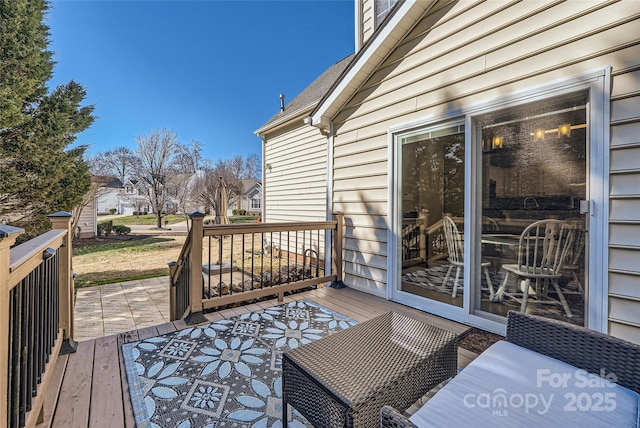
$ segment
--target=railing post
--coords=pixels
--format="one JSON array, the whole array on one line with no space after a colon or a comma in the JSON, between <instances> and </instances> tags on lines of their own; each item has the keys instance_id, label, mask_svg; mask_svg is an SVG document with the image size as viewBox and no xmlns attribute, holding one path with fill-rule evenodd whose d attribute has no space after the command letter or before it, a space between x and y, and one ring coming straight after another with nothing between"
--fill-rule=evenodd
<instances>
[{"instance_id":1,"label":"railing post","mask_svg":"<svg viewBox=\"0 0 640 428\"><path fill-rule=\"evenodd\" d=\"M22 234L24 230L20 228L0 224L0 416L0 428L6 428L8 421L6 415L8 415L8 387L9 337L10 329L9 322L10 294L9 276L10 262L10 248L15 242L18 236Z\"/></svg>"},{"instance_id":2,"label":"railing post","mask_svg":"<svg viewBox=\"0 0 640 428\"><path fill-rule=\"evenodd\" d=\"M63 339L62 346L60 350L61 355L72 353L76 351L77 346L73 338L74 332L74 285L72 267L72 220L73 214L61 211L47 216L52 224L52 229L65 229L67 232L63 244L60 248L59 259L59 274L60 325L63 335Z\"/></svg>"},{"instance_id":3,"label":"railing post","mask_svg":"<svg viewBox=\"0 0 640 428\"><path fill-rule=\"evenodd\" d=\"M426 262L428 257L427 238L428 216L428 210L422 209L418 215L419 231L419 247L420 253L419 257L422 262Z\"/></svg>"},{"instance_id":4,"label":"railing post","mask_svg":"<svg viewBox=\"0 0 640 428\"><path fill-rule=\"evenodd\" d=\"M334 217L337 222L335 233L333 234L332 257L333 272L336 274L336 280L331 285L332 288L343 288L346 286L343 282L343 249L342 245L344 233L344 214L340 212L334 213Z\"/></svg>"},{"instance_id":5,"label":"railing post","mask_svg":"<svg viewBox=\"0 0 640 428\"><path fill-rule=\"evenodd\" d=\"M207 322L207 320L202 313L203 309L202 299L203 295L202 259L203 257L202 251L203 233L203 220L205 215L199 212L195 212L189 215L192 221L191 238L190 279L190 304L191 310L190 315L184 320L189 324L197 324Z\"/></svg>"},{"instance_id":6,"label":"railing post","mask_svg":"<svg viewBox=\"0 0 640 428\"><path fill-rule=\"evenodd\" d=\"M177 263L172 261L168 263L169 270L170 294L170 302L169 300L170 308L170 321L174 321L178 319L176 312L176 287L173 278L177 267Z\"/></svg>"}]
</instances>

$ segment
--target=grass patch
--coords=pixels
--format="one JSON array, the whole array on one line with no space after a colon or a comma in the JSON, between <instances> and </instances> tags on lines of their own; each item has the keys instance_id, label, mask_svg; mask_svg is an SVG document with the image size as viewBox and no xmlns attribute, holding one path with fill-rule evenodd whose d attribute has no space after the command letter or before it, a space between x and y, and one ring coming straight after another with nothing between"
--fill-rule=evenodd
<instances>
[{"instance_id":1,"label":"grass patch","mask_svg":"<svg viewBox=\"0 0 640 428\"><path fill-rule=\"evenodd\" d=\"M157 220L155 215L143 215L139 216L130 216L114 217L112 220L114 225L157 225ZM169 224L173 224L185 221L186 217L182 215L176 215L170 214L162 217L162 224L164 225L166 220Z\"/></svg>"},{"instance_id":2,"label":"grass patch","mask_svg":"<svg viewBox=\"0 0 640 428\"><path fill-rule=\"evenodd\" d=\"M115 238L98 238L74 241L73 262L74 270L77 275L76 280L76 286L83 287L141 279L168 275L169 271L166 263L177 260L185 240L186 236L130 236Z\"/></svg>"},{"instance_id":3,"label":"grass patch","mask_svg":"<svg viewBox=\"0 0 640 428\"><path fill-rule=\"evenodd\" d=\"M75 246L73 250L73 255L78 256L95 253L123 252L130 253L147 252L171 248L176 246L175 240L169 237L157 236L159 237L150 237L142 239L136 239L96 243L92 245L86 245L80 244Z\"/></svg>"},{"instance_id":4,"label":"grass patch","mask_svg":"<svg viewBox=\"0 0 640 428\"><path fill-rule=\"evenodd\" d=\"M234 216L229 218L229 222L232 224L239 223L255 223L258 217L259 216Z\"/></svg>"}]
</instances>

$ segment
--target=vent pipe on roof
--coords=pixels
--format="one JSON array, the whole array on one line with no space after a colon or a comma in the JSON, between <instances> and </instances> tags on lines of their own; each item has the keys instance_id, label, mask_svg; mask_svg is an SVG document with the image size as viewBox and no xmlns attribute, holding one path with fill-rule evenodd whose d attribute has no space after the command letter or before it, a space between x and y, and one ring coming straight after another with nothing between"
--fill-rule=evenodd
<instances>
[{"instance_id":1,"label":"vent pipe on roof","mask_svg":"<svg viewBox=\"0 0 640 428\"><path fill-rule=\"evenodd\" d=\"M284 112L285 108L285 96L284 94L280 94L279 96L281 104L280 111L283 112Z\"/></svg>"}]
</instances>

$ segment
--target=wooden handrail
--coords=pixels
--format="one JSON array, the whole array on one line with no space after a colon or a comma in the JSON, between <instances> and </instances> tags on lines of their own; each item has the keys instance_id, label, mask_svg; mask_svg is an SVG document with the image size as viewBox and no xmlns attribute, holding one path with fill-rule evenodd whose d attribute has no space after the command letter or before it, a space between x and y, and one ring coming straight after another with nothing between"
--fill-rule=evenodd
<instances>
[{"instance_id":1,"label":"wooden handrail","mask_svg":"<svg viewBox=\"0 0 640 428\"><path fill-rule=\"evenodd\" d=\"M61 247L66 235L66 230L51 230L30 240L12 249L11 253L9 269L9 287L13 288L35 268L42 260L42 254L45 249L50 248L57 248Z\"/></svg>"},{"instance_id":2,"label":"wooden handrail","mask_svg":"<svg viewBox=\"0 0 640 428\"><path fill-rule=\"evenodd\" d=\"M190 324L206 321L202 313L204 309L276 294L282 299L285 292L329 282L334 286L343 286L342 242L344 238L344 223L342 214L336 213L333 221L260 223L213 225L203 225L204 214L192 213L192 226L178 261L169 265L171 281L170 304L173 319L183 318ZM241 254L258 255L259 263L254 266L252 255L250 264L245 264L243 256L240 261L234 260L233 243L242 247ZM307 270L305 254L309 249L310 242L316 249L316 269L314 274ZM328 261L329 254L322 254L325 250L319 245L327 239L327 231L331 231L333 239L330 250L332 265L319 267L322 261ZM203 253L208 254L210 261L203 266ZM209 244L203 249L203 239L209 236ZM226 262L222 263L223 251L228 252ZM216 247L211 246L211 238L217 238ZM240 277L233 280L233 272L238 272ZM223 241L231 247L223 250ZM215 260L210 257L217 252ZM331 268L330 274L324 271ZM316 235L312 238L311 231ZM302 239L297 241L300 234Z\"/></svg>"},{"instance_id":3,"label":"wooden handrail","mask_svg":"<svg viewBox=\"0 0 640 428\"><path fill-rule=\"evenodd\" d=\"M301 222L248 223L233 224L223 225L203 225L204 236L230 235L234 234L251 233L280 232L293 231L299 231L313 229L336 229L337 221L333 221L309 222L299 223Z\"/></svg>"},{"instance_id":4,"label":"wooden handrail","mask_svg":"<svg viewBox=\"0 0 640 428\"><path fill-rule=\"evenodd\" d=\"M6 428L10 423L34 428L41 417L45 392L53 374L53 368L60 353L74 351L73 332L73 278L71 270L72 245L71 224L72 214L61 212L48 216L54 229L11 249L18 236L24 233L22 229L0 225L0 428ZM29 331L23 330L28 325Z\"/></svg>"}]
</instances>

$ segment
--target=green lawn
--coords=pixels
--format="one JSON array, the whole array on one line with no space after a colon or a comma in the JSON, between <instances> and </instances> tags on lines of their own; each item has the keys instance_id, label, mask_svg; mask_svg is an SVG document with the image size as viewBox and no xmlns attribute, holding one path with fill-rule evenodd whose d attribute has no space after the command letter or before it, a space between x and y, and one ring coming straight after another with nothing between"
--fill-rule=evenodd
<instances>
[{"instance_id":1,"label":"green lawn","mask_svg":"<svg viewBox=\"0 0 640 428\"><path fill-rule=\"evenodd\" d=\"M103 253L108 256L113 254L148 252L166 248L168 243L174 244L175 238L158 236L141 239L107 242L83 246L79 245L74 246L72 255L77 256L95 253Z\"/></svg>"},{"instance_id":2,"label":"green lawn","mask_svg":"<svg viewBox=\"0 0 640 428\"><path fill-rule=\"evenodd\" d=\"M259 216L232 216L234 217L229 217L229 221L231 224L240 223L255 223L258 217Z\"/></svg>"},{"instance_id":3,"label":"green lawn","mask_svg":"<svg viewBox=\"0 0 640 428\"><path fill-rule=\"evenodd\" d=\"M114 226L119 225L156 225L157 221L155 215L149 214L151 215L132 216L128 216L116 217L112 219ZM162 221L163 226L167 220L169 225L170 224L178 223L186 220L185 215L175 215L171 214L163 217ZM98 218L99 223L103 221Z\"/></svg>"},{"instance_id":4,"label":"green lawn","mask_svg":"<svg viewBox=\"0 0 640 428\"><path fill-rule=\"evenodd\" d=\"M136 238L125 240L98 238L91 240L78 240L75 244L73 250L73 258L74 270L77 275L75 282L77 287L91 286L159 276L167 276L169 271L166 263L177 260L185 240L185 236L155 236L144 238Z\"/></svg>"}]
</instances>

